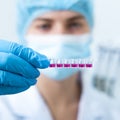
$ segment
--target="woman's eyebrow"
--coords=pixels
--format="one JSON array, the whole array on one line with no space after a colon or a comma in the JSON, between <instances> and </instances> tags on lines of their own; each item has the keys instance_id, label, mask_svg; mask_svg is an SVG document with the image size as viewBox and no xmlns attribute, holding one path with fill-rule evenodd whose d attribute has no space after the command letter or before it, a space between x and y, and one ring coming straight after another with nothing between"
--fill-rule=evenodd
<instances>
[{"instance_id":1,"label":"woman's eyebrow","mask_svg":"<svg viewBox=\"0 0 120 120\"><path fill-rule=\"evenodd\" d=\"M52 20L47 18L38 18L34 20L37 21L43 21L48 22L52 22Z\"/></svg>"},{"instance_id":2,"label":"woman's eyebrow","mask_svg":"<svg viewBox=\"0 0 120 120\"><path fill-rule=\"evenodd\" d=\"M69 21L67 22L79 19L85 19L84 16L80 15L75 15L77 16L73 16L65 19L67 20L65 21ZM52 22L54 21L50 18L41 18L43 17L39 18L41 17L38 18L34 20L35 22L38 21L51 22Z\"/></svg>"},{"instance_id":3,"label":"woman's eyebrow","mask_svg":"<svg viewBox=\"0 0 120 120\"><path fill-rule=\"evenodd\" d=\"M85 19L84 16L80 15L78 15L67 19L67 21L71 21L79 19Z\"/></svg>"}]
</instances>

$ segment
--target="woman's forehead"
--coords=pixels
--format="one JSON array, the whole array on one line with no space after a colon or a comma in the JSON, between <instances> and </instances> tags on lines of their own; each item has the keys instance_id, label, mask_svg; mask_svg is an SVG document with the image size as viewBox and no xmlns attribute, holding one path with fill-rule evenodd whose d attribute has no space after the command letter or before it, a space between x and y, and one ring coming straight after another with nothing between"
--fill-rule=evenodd
<instances>
[{"instance_id":1,"label":"woman's forehead","mask_svg":"<svg viewBox=\"0 0 120 120\"><path fill-rule=\"evenodd\" d=\"M50 11L52 12L45 13L42 15L38 16L35 20L49 19L58 19L69 20L73 18L83 18L85 17L81 14L76 12L70 11Z\"/></svg>"}]
</instances>

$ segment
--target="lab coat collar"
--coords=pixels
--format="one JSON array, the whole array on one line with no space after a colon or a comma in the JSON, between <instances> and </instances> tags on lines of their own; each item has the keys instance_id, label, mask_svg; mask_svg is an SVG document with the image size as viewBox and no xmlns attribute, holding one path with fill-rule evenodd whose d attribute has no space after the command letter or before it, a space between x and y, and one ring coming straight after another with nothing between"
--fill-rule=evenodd
<instances>
[{"instance_id":1,"label":"lab coat collar","mask_svg":"<svg viewBox=\"0 0 120 120\"><path fill-rule=\"evenodd\" d=\"M30 89L25 92L18 94L10 96L7 96L7 98L8 102L11 107L12 110L16 115L25 117L29 118L33 118L39 115L40 116L42 117L40 118L44 118L46 116L50 119L48 120L52 120L50 118L50 112L48 110L47 106L46 106L44 101L42 97L38 92L36 87L31 87ZM46 117L45 119L47 119Z\"/></svg>"}]
</instances>

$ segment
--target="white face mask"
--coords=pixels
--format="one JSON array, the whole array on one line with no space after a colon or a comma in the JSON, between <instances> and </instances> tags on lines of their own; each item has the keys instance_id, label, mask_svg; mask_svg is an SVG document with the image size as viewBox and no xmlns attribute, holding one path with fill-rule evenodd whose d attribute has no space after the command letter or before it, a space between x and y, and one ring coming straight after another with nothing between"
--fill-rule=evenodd
<instances>
[{"instance_id":1,"label":"white face mask","mask_svg":"<svg viewBox=\"0 0 120 120\"><path fill-rule=\"evenodd\" d=\"M53 59L77 59L86 58L90 56L90 44L92 39L91 34L86 34L84 35L49 35L45 36L37 35L30 35L26 36L27 44L28 47L30 47L38 52L47 56L48 58ZM63 80L79 71L79 69L72 68L68 69L62 68L49 68L47 69L41 71L41 72L48 77L55 80Z\"/></svg>"}]
</instances>

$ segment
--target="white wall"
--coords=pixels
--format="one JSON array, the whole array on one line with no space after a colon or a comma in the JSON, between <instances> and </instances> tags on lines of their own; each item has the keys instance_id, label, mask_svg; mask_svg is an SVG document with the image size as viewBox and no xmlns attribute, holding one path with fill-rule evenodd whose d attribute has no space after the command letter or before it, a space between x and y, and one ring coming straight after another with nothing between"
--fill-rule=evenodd
<instances>
[{"instance_id":1,"label":"white wall","mask_svg":"<svg viewBox=\"0 0 120 120\"><path fill-rule=\"evenodd\" d=\"M94 31L96 40L115 40L117 39L120 40L120 12L119 14L120 8L120 0L94 0L95 2L95 29ZM15 0L2 0L0 4L0 37L1 38L13 40L16 40L14 25L15 25L15 4Z\"/></svg>"},{"instance_id":2,"label":"white wall","mask_svg":"<svg viewBox=\"0 0 120 120\"><path fill-rule=\"evenodd\" d=\"M119 40L120 42L120 0L95 0L95 33L96 39L101 40L101 39L108 40Z\"/></svg>"},{"instance_id":3,"label":"white wall","mask_svg":"<svg viewBox=\"0 0 120 120\"><path fill-rule=\"evenodd\" d=\"M15 40L16 40L16 37L14 33L15 33L15 28L14 30L15 26L15 3L14 5L15 0L2 0L0 4L0 39Z\"/></svg>"}]
</instances>

